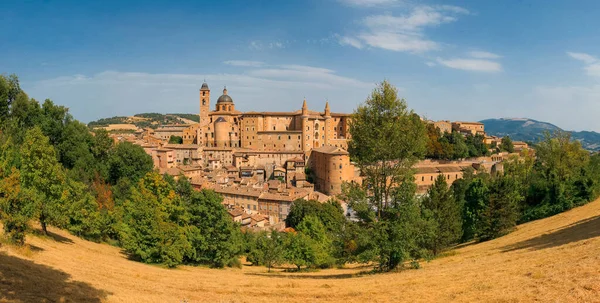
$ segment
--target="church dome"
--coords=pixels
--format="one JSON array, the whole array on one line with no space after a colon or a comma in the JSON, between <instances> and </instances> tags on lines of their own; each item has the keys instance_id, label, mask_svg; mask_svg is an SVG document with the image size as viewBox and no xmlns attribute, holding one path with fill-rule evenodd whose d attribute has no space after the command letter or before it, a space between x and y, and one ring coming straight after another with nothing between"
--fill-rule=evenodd
<instances>
[{"instance_id":1,"label":"church dome","mask_svg":"<svg viewBox=\"0 0 600 303\"><path fill-rule=\"evenodd\" d=\"M223 93L223 95L222 95L218 98L217 103L233 103L233 101L231 97L227 94L227 90L228 89L224 88Z\"/></svg>"},{"instance_id":2,"label":"church dome","mask_svg":"<svg viewBox=\"0 0 600 303\"><path fill-rule=\"evenodd\" d=\"M202 90L208 90L209 88L206 82L204 82L201 87Z\"/></svg>"}]
</instances>

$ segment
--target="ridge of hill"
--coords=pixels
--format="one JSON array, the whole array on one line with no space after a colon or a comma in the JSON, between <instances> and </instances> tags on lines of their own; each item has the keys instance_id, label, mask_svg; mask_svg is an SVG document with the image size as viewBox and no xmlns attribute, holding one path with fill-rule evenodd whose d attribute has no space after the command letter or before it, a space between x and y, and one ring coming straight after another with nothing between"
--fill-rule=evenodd
<instances>
[{"instance_id":1,"label":"ridge of hill","mask_svg":"<svg viewBox=\"0 0 600 303\"><path fill-rule=\"evenodd\" d=\"M508 136L512 139L518 141L524 141L532 143L538 142L544 135L546 131L552 132L565 130L551 123L539 121L527 118L500 118L498 119L487 119L479 121L484 124L485 130L487 134L500 137ZM600 133L592 131L569 131L573 139L580 141L584 148L591 151L600 151Z\"/></svg>"},{"instance_id":2,"label":"ridge of hill","mask_svg":"<svg viewBox=\"0 0 600 303\"><path fill-rule=\"evenodd\" d=\"M117 116L109 118L102 118L88 123L88 127L92 128L97 127L105 127L116 124L132 124L140 128L156 128L161 125L176 124L191 124L199 122L199 116L196 114L191 114L177 113L171 114L149 113L142 113L131 116Z\"/></svg>"},{"instance_id":3,"label":"ridge of hill","mask_svg":"<svg viewBox=\"0 0 600 303\"><path fill-rule=\"evenodd\" d=\"M27 235L28 248L21 251L7 245L0 247L0 302L185 302L310 302L314 301L335 302L382 302L395 301L418 302L525 302L530 301L553 302L583 302L598 301L600 291L600 199L588 204L554 216L520 225L511 234L483 243L463 245L430 262L423 262L421 269L382 274L365 274L369 267L351 266L345 269L332 269L306 273L286 273L280 268L269 274L264 267L245 266L241 269L210 269L202 267L182 266L176 269L169 269L128 260L117 247L85 241L58 229L50 228L51 238Z\"/></svg>"}]
</instances>

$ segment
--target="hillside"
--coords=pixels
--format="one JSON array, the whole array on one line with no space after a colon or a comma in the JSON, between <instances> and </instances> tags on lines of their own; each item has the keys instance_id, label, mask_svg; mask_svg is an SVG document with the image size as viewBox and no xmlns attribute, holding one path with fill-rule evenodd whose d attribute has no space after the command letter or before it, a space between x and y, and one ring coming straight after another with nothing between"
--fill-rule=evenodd
<instances>
[{"instance_id":1,"label":"hillside","mask_svg":"<svg viewBox=\"0 0 600 303\"><path fill-rule=\"evenodd\" d=\"M155 128L161 125L174 124L191 124L199 122L199 116L194 114L170 114L148 113L144 113L140 114L137 114L133 116L117 116L109 118L104 118L94 121L89 122L88 126L92 128L95 127L106 127L110 125L125 125L127 124L136 126L142 128Z\"/></svg>"},{"instance_id":2,"label":"hillside","mask_svg":"<svg viewBox=\"0 0 600 303\"><path fill-rule=\"evenodd\" d=\"M369 268L333 269L311 273L295 274L279 272L268 274L265 268L246 266L241 269L212 269L185 266L172 270L130 261L116 247L84 241L54 228L52 238L28 237L31 249L17 251L6 246L0 247L0 302L184 302L290 302L328 301L333 302L386 302L390 301L423 302L526 302L530 301L553 302L588 302L600 299L600 200L589 204L555 216L521 225L511 234L488 242L460 247L442 258L423 264L421 269L386 274L368 275L358 273Z\"/></svg>"},{"instance_id":3,"label":"hillside","mask_svg":"<svg viewBox=\"0 0 600 303\"><path fill-rule=\"evenodd\" d=\"M486 132L490 135L499 136L497 137L509 136L514 140L532 142L537 142L543 135L547 131L551 132L562 130L560 127L549 123L526 118L515 118L511 119L507 118L501 118L499 119L488 119L480 121L480 122L484 123ZM592 151L600 151L600 133L589 131L583 131L579 132L571 131L572 138L580 141L585 149Z\"/></svg>"}]
</instances>

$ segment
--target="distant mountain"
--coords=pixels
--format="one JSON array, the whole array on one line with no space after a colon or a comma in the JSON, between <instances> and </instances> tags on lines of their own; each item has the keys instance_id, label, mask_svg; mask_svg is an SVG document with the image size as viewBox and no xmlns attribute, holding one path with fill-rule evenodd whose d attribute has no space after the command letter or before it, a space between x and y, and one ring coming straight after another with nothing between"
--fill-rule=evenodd
<instances>
[{"instance_id":1,"label":"distant mountain","mask_svg":"<svg viewBox=\"0 0 600 303\"><path fill-rule=\"evenodd\" d=\"M544 132L548 131L551 132L564 130L559 127L550 123L538 121L526 118L502 118L498 119L486 119L479 122L484 123L486 133L492 135L500 137L507 136L516 141L537 142L543 137ZM580 141L585 149L592 151L600 151L600 133L589 131L581 131L579 132L571 131L572 138Z\"/></svg>"},{"instance_id":2,"label":"distant mountain","mask_svg":"<svg viewBox=\"0 0 600 303\"><path fill-rule=\"evenodd\" d=\"M141 114L137 114L133 116L119 116L108 118L104 118L94 121L89 122L88 126L92 128L97 127L105 127L114 124L133 124L138 127L143 128L155 128L161 125L178 124L193 124L199 122L199 116L196 114L183 114L179 113L171 114L149 113L143 113Z\"/></svg>"}]
</instances>

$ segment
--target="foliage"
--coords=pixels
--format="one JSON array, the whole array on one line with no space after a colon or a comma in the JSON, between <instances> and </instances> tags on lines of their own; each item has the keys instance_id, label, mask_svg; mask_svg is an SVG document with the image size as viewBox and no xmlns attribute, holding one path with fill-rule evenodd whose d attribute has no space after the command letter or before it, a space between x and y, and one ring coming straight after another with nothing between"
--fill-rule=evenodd
<instances>
[{"instance_id":1,"label":"foliage","mask_svg":"<svg viewBox=\"0 0 600 303\"><path fill-rule=\"evenodd\" d=\"M451 190L449 188L444 175L440 174L436 179L434 184L428 191L427 196L423 199L422 204L425 220L432 220L433 237L427 240L426 246L435 256L450 245L455 243L461 238L462 230L461 205L455 200Z\"/></svg>"},{"instance_id":2,"label":"foliage","mask_svg":"<svg viewBox=\"0 0 600 303\"><path fill-rule=\"evenodd\" d=\"M318 218L329 232L333 232L339 230L345 218L340 204L335 200L331 200L325 203L323 203L313 200L299 199L293 202L285 221L287 227L297 228L304 219L309 216L313 216Z\"/></svg>"},{"instance_id":3,"label":"foliage","mask_svg":"<svg viewBox=\"0 0 600 303\"><path fill-rule=\"evenodd\" d=\"M262 231L253 236L252 232L247 234L252 236L250 244L252 246L248 253L248 259L252 260L253 264L258 265L265 265L270 273L272 267L281 264L284 260L285 247L284 246L284 235L275 231L268 233L266 231Z\"/></svg>"},{"instance_id":4,"label":"foliage","mask_svg":"<svg viewBox=\"0 0 600 303\"><path fill-rule=\"evenodd\" d=\"M176 136L172 135L169 139L168 144L183 144L183 138L179 136Z\"/></svg>"},{"instance_id":5,"label":"foliage","mask_svg":"<svg viewBox=\"0 0 600 303\"><path fill-rule=\"evenodd\" d=\"M487 146L484 141L484 136L479 134L473 135L468 135L464 136L454 130L451 132L442 134L440 130L434 126L435 125L430 123L426 125L427 133L427 142L426 157L431 159L454 160L470 157L475 157L486 156L490 153Z\"/></svg>"},{"instance_id":6,"label":"foliage","mask_svg":"<svg viewBox=\"0 0 600 303\"><path fill-rule=\"evenodd\" d=\"M315 263L315 257L314 246L311 241L310 237L303 233L299 232L291 232L286 235L284 245L285 248L284 259L288 262L297 266L297 269L300 270L302 266L308 266Z\"/></svg>"},{"instance_id":7,"label":"foliage","mask_svg":"<svg viewBox=\"0 0 600 303\"><path fill-rule=\"evenodd\" d=\"M63 169L58 162L54 147L50 145L48 137L44 136L39 127L35 127L26 132L25 139L20 152L22 158L21 175L21 183L24 188L30 190L32 199L27 201L33 203L33 210L34 214L39 220L41 224L43 232L47 234L47 224L53 224L59 226L64 226L66 218L64 204L61 199L63 186L65 182L66 177Z\"/></svg>"},{"instance_id":8,"label":"foliage","mask_svg":"<svg viewBox=\"0 0 600 303\"><path fill-rule=\"evenodd\" d=\"M514 147L512 141L509 136L506 136L501 139L501 142L499 146L499 149L502 151L511 153L514 152Z\"/></svg>"},{"instance_id":9,"label":"foliage","mask_svg":"<svg viewBox=\"0 0 600 303\"><path fill-rule=\"evenodd\" d=\"M135 182L137 180L153 169L153 163L151 158L141 147L128 142L124 142L116 145L116 146L111 152L108 157L108 179L111 184L115 185L120 178L127 178Z\"/></svg>"}]
</instances>

